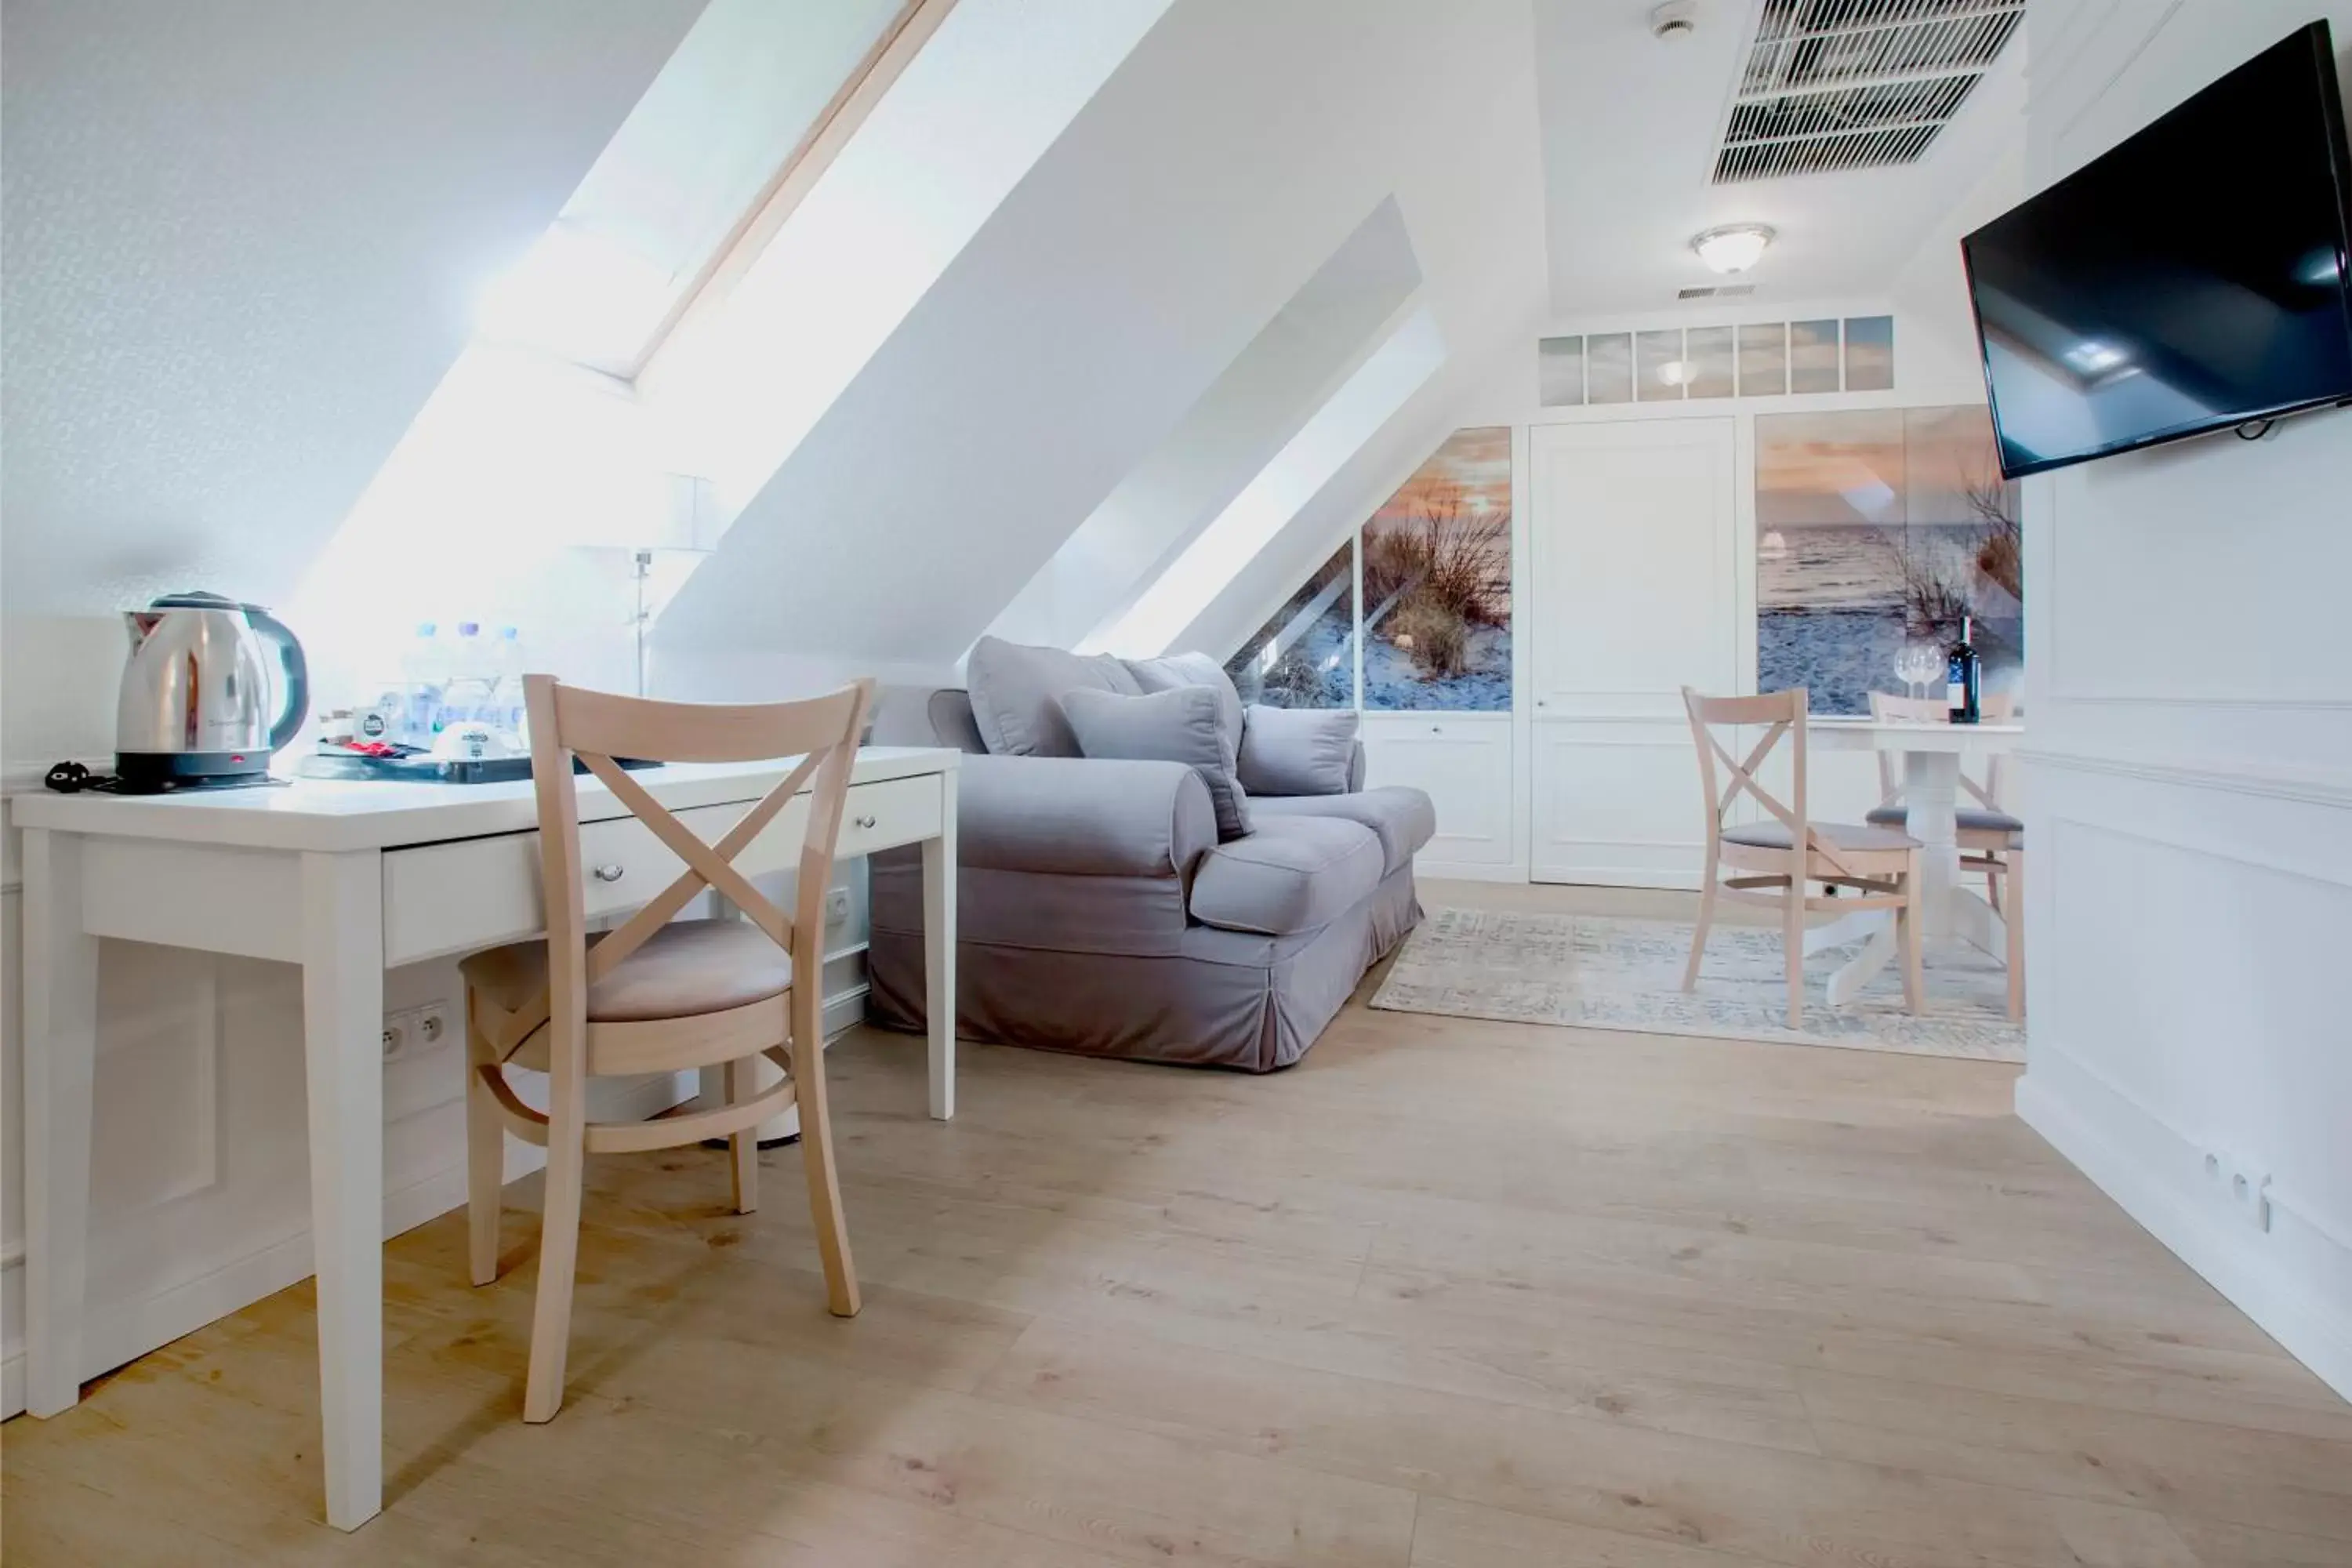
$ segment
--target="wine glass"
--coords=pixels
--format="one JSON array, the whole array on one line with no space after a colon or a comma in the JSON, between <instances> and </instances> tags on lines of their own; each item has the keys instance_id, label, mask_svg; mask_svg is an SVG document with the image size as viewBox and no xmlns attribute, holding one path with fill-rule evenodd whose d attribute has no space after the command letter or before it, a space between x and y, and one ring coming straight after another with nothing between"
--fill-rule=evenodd
<instances>
[{"instance_id":1,"label":"wine glass","mask_svg":"<svg viewBox=\"0 0 2352 1568\"><path fill-rule=\"evenodd\" d=\"M1923 695L1924 689L1936 679L1944 662L1940 651L1932 645L1921 641L1906 644L1900 658L1904 661L1900 672L1911 695L1916 697Z\"/></svg>"}]
</instances>

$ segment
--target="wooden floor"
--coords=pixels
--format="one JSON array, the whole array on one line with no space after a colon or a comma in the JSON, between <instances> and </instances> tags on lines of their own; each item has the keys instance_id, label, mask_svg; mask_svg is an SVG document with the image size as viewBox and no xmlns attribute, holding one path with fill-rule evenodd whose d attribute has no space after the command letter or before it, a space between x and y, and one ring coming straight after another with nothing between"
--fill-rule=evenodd
<instances>
[{"instance_id":1,"label":"wooden floor","mask_svg":"<svg viewBox=\"0 0 2352 1568\"><path fill-rule=\"evenodd\" d=\"M867 1306L854 1322L826 1317L794 1152L768 1154L762 1213L730 1215L723 1155L679 1152L593 1162L567 1410L545 1428L519 1422L532 1269L527 1216L509 1215L508 1275L483 1291L465 1285L463 1216L446 1215L389 1247L387 1512L352 1538L320 1524L310 1292L289 1290L109 1378L68 1416L5 1428L5 1551L10 1568L67 1563L902 1564L1055 1568L1143 1561L1334 1564L2075 1568L2338 1568L2352 1561L2352 1411L2129 1221L2010 1114L2012 1068L1887 1055L1549 1029L1368 1012L1369 985L1299 1068L1256 1079L968 1047L959 1119L924 1119L919 1041L860 1032L832 1053L846 1205Z\"/></svg>"}]
</instances>

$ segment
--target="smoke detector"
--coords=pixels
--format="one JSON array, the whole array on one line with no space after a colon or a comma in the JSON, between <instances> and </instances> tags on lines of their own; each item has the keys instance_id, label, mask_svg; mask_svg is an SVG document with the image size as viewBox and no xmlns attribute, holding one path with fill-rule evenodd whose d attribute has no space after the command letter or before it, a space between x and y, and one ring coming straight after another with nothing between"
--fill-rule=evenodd
<instances>
[{"instance_id":1,"label":"smoke detector","mask_svg":"<svg viewBox=\"0 0 2352 1568\"><path fill-rule=\"evenodd\" d=\"M1662 0L1650 13L1650 27L1654 37L1663 40L1680 40L1691 37L1696 31L1697 16L1696 0Z\"/></svg>"}]
</instances>

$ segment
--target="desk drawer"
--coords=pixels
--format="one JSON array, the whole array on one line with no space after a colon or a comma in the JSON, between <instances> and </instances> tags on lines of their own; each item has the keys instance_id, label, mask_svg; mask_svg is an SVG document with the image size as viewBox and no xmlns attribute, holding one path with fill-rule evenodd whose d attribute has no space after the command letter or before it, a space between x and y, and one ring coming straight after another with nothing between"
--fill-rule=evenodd
<instances>
[{"instance_id":1,"label":"desk drawer","mask_svg":"<svg viewBox=\"0 0 2352 1568\"><path fill-rule=\"evenodd\" d=\"M384 936L387 963L399 964L443 954L467 952L539 933L545 929L538 833L529 831L392 851L384 856ZM591 921L633 910L658 894L685 869L683 862L635 817L616 817L582 825L583 909ZM927 775L854 785L849 792L835 856L843 859L937 836L941 826L941 781ZM810 797L795 798L735 861L738 869L754 878L797 868ZM750 807L748 800L679 811L678 821L708 843L719 839Z\"/></svg>"}]
</instances>

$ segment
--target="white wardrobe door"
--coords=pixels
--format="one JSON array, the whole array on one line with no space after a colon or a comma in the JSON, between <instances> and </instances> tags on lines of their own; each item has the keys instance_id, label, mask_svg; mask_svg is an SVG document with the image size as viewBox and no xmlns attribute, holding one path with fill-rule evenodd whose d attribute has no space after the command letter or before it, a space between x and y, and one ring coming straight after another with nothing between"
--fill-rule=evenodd
<instances>
[{"instance_id":1,"label":"white wardrobe door","mask_svg":"<svg viewBox=\"0 0 2352 1568\"><path fill-rule=\"evenodd\" d=\"M1531 431L1532 876L1538 880L1693 887L1702 868L1704 821L1696 763L1679 691L1685 685L1714 694L1738 690L1742 616L1738 585L1736 424L1728 416L1538 426Z\"/></svg>"}]
</instances>

